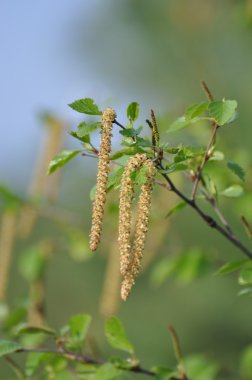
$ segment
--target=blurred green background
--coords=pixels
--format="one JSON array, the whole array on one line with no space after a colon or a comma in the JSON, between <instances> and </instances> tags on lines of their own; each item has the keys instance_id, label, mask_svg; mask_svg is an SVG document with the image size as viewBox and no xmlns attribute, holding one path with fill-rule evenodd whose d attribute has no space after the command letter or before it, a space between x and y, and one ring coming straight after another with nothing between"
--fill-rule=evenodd
<instances>
[{"instance_id":1,"label":"blurred green background","mask_svg":"<svg viewBox=\"0 0 252 380\"><path fill-rule=\"evenodd\" d=\"M142 124L152 107L159 116L163 127L182 114L187 105L205 99L199 83L202 78L206 81L217 99L237 99L239 107L239 120L220 134L219 149L223 148L228 158L235 159L246 169L245 197L241 200L224 201L227 216L245 242L246 236L239 222L239 215L244 214L249 218L252 212L251 191L251 131L252 113L251 109L252 77L252 1L172 0L77 1L17 2L13 0L1 4L1 34L3 58L0 73L3 86L1 93L1 139L0 160L1 182L25 199L35 168L41 141L45 141L47 130L37 115L45 110L57 116L62 122L66 131L75 127L82 118L67 107L68 103L83 97L92 97L102 108L110 104L117 110L119 122L126 122L126 107L132 101L140 102ZM243 259L238 251L203 224L191 210L186 210L166 223L164 217L174 200L165 190L154 198L152 226L156 233L149 232L149 240L158 240L150 249L151 261L139 279L127 303L119 302L117 312L122 320L144 366L150 367L155 364L172 365L175 361L167 328L168 324L173 324L179 334L184 354L204 353L221 362L224 369L238 368L240 351L251 342L251 298L237 296L238 288L236 276L215 276L212 272L227 259ZM56 216L64 222L57 223L40 214L32 233L27 240L17 239L7 298L12 307L27 296L27 285L20 272L18 263L24 248L45 239L56 240L45 274L47 319L50 326L59 327L67 321L72 314L83 312L93 314L92 332L97 352L104 356L110 352L103 337L103 316L101 312L101 298L111 238L117 235L115 220L116 199L111 198L111 216L105 223L104 238L98 252L92 256L88 254L87 242L91 217L90 189L95 185L96 163L86 157L78 157L63 170L58 198L52 209L64 213ZM188 251L192 247L200 249L214 259L213 270L191 283L170 278L159 287L152 286L151 275L154 265L162 258ZM65 242L67 233L78 246L75 250L83 250L79 261L71 256L72 246ZM1 378L12 378L7 365L0 361ZM66 133L65 148L79 147ZM193 142L197 137L197 129L181 139ZM70 224L78 225L78 236L69 233ZM164 135L164 140L178 141L180 136ZM167 227L159 236L157 232L165 222Z\"/></svg>"}]
</instances>

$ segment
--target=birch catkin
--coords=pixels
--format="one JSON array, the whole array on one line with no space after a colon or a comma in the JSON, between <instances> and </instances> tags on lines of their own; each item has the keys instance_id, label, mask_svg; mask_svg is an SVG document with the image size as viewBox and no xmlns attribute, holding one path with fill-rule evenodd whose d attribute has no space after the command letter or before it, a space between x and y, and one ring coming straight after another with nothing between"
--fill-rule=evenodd
<instances>
[{"instance_id":1,"label":"birch catkin","mask_svg":"<svg viewBox=\"0 0 252 380\"><path fill-rule=\"evenodd\" d=\"M140 269L145 242L146 234L148 230L149 218L151 203L151 197L156 169L152 161L148 159L145 154L137 154L129 160L122 178L120 195L119 214L119 238L120 264L120 269L124 279L121 288L121 296L124 302L127 298L135 281L135 279ZM134 237L133 248L131 249L130 237L131 223L131 208L133 195L134 185L131 175L135 170L140 169L144 164L147 168L146 181L141 187L141 193L139 198L138 207L137 218Z\"/></svg>"},{"instance_id":2,"label":"birch catkin","mask_svg":"<svg viewBox=\"0 0 252 380\"><path fill-rule=\"evenodd\" d=\"M104 211L104 208L106 200L106 196L108 177L111 146L112 127L112 123L115 119L116 115L115 111L111 108L107 108L102 114L101 136L101 140L99 154L97 180L96 191L95 198L93 204L92 223L90 237L90 248L93 252L96 250L100 241Z\"/></svg>"},{"instance_id":3,"label":"birch catkin","mask_svg":"<svg viewBox=\"0 0 252 380\"><path fill-rule=\"evenodd\" d=\"M131 244L130 240L131 230L131 218L132 220L131 208L133 196L134 184L133 180L131 178L131 174L136 170L140 168L146 160L147 158L145 154L137 154L128 161L123 174L121 181L120 197L119 210L119 236L118 240L119 244L120 260L120 270L122 275L124 276L128 269L130 263L131 251Z\"/></svg>"}]
</instances>

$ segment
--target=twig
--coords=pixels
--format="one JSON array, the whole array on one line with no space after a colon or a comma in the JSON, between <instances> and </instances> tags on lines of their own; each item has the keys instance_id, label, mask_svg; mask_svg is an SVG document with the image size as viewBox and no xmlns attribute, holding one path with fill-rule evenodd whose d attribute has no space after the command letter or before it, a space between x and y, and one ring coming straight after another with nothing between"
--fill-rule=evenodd
<instances>
[{"instance_id":1,"label":"twig","mask_svg":"<svg viewBox=\"0 0 252 380\"><path fill-rule=\"evenodd\" d=\"M193 201L195 198L198 186L201 179L203 169L205 165L209 158L209 152L213 145L215 141L216 137L217 130L219 126L217 125L219 124L214 123L212 129L212 131L208 145L206 149L206 151L199 168L195 176L195 179L192 191L192 193L191 197Z\"/></svg>"},{"instance_id":2,"label":"twig","mask_svg":"<svg viewBox=\"0 0 252 380\"><path fill-rule=\"evenodd\" d=\"M190 199L188 198L178 189L176 187L167 174L163 173L161 173L161 174L169 185L170 191L172 191L175 193L182 199L192 208L193 208L198 215L203 219L208 226L216 230L221 234L234 245L250 259L252 260L252 251L251 251L245 246L243 244L233 233L231 233L224 228L216 222L216 220L202 211L196 203L194 199ZM160 169L164 169L162 165L163 164L159 164Z\"/></svg>"},{"instance_id":3,"label":"twig","mask_svg":"<svg viewBox=\"0 0 252 380\"><path fill-rule=\"evenodd\" d=\"M84 354L81 354L74 352L67 351L63 349L40 348L37 348L27 349L24 348L17 350L16 353L29 353L33 352L44 353L52 353L58 355L63 356L71 360L75 360L85 364L88 364L101 365L107 362L106 361L102 359L97 359ZM145 375L155 377L156 373L152 371L142 367L140 365L136 366L133 366L129 368L119 367L122 370ZM174 378L170 379L173 380L178 380L180 379Z\"/></svg>"},{"instance_id":4,"label":"twig","mask_svg":"<svg viewBox=\"0 0 252 380\"><path fill-rule=\"evenodd\" d=\"M212 130L211 134L206 150L205 154L199 167L196 174L191 196L192 200L194 200L196 196L197 189L200 181L202 177L202 172L205 165L209 158L209 152L213 145L214 145L216 138L217 131L219 127L219 125L218 124L214 122L212 126ZM214 99L212 94L208 87L204 81L200 81L201 85L206 94L207 97L209 101L213 101Z\"/></svg>"},{"instance_id":5,"label":"twig","mask_svg":"<svg viewBox=\"0 0 252 380\"><path fill-rule=\"evenodd\" d=\"M127 129L115 119L113 122L113 123L117 125L124 130Z\"/></svg>"}]
</instances>

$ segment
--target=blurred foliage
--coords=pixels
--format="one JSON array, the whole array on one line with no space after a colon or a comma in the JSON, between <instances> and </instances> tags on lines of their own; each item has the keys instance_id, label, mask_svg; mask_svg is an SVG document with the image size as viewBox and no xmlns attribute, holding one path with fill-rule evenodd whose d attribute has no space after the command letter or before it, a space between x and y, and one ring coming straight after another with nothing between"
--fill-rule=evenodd
<instances>
[{"instance_id":1,"label":"blurred foliage","mask_svg":"<svg viewBox=\"0 0 252 380\"><path fill-rule=\"evenodd\" d=\"M138 365L138 358L148 367L157 363L166 363L152 369L159 380L178 375L171 348L164 337L165 324L172 322L178 330L184 353L184 361L189 379L251 379L251 297L233 297L237 294L252 295L252 271L250 261L238 259L237 251L206 229L189 209L162 189L154 191L152 232L146 247L146 266L127 305L115 300L108 314L119 313L132 339L137 357L116 356L105 346L98 309L107 259L113 247L118 209L116 192L120 184L122 169L114 166L109 182L109 201L102 249L99 256L94 256L89 252L87 227L90 220L90 202L88 194L91 188L92 166L85 167L88 157L77 155L85 151L93 155L100 123L92 120L80 120L79 126L70 132L81 144L81 150L70 149L53 161L53 170L63 165L76 154L75 162L66 167L63 178L44 175L50 161L63 147L61 137L66 123L49 114L43 120L49 128L26 196L3 184L0 189L1 205L1 223L11 216L12 233L8 234L12 253L9 270L9 288L0 305L1 334L0 355L7 354L7 361L0 364L1 372L6 379L103 379L124 378L126 370ZM128 0L124 2L109 1L90 16L92 26L89 33L83 32L83 14L79 13L67 33L72 37L71 48L77 58L75 68L79 67L82 76L84 64L88 65L88 73L95 72L95 78L117 95L115 102L119 109L120 122L126 122L127 130L118 135L123 139L123 148L113 150L111 158L125 164L126 159L137 152L151 152L152 144L143 127L148 108L155 108L162 133L160 144L168 161L164 170L188 193L191 189L191 179L201 161L210 131L208 122L213 118L220 123L233 121L218 132L218 138L204 171L205 188L197 201L212 215L213 209L205 202L207 196L216 199L242 239L249 244L252 209L251 196L251 133L250 129L251 109L251 34L252 4L250 0L236 1L199 0L141 1ZM74 362L70 356L36 352L25 355L13 354L21 347L52 347L61 350L63 344L80 354L84 348L91 356L111 358L101 366ZM198 83L201 78L206 79L218 100L209 106L200 93ZM92 115L100 115L98 108L89 97L89 103L72 103L74 109ZM110 282L110 289L116 287L112 297L118 297L119 291L117 279L113 277ZM119 346L126 340L119 327L120 334L111 331ZM146 178L142 172L133 178L140 185ZM221 99L226 95L239 103L239 116L235 111L236 105L233 100ZM133 95L134 100L124 112L121 99L127 104ZM91 316L85 313L93 313L93 322L87 333ZM142 378L132 372L126 378ZM240 215L244 217L242 224L239 220ZM8 373L7 364L12 368Z\"/></svg>"}]
</instances>

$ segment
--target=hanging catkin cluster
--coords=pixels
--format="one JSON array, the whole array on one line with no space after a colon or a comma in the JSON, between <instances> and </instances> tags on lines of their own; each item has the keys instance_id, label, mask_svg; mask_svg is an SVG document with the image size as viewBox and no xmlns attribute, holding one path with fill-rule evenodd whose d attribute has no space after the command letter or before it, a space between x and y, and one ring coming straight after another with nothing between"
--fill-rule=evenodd
<instances>
[{"instance_id":1,"label":"hanging catkin cluster","mask_svg":"<svg viewBox=\"0 0 252 380\"><path fill-rule=\"evenodd\" d=\"M93 252L96 250L100 241L104 211L104 208L106 200L107 182L108 182L109 166L111 146L112 124L116 117L116 113L113 109L109 107L102 113L101 136L98 165L97 181L95 198L93 203L92 224L90 236L90 248Z\"/></svg>"},{"instance_id":2,"label":"hanging catkin cluster","mask_svg":"<svg viewBox=\"0 0 252 380\"><path fill-rule=\"evenodd\" d=\"M121 292L121 296L123 300L126 300L134 283L136 277L140 269L143 253L146 235L148 228L151 200L151 196L156 169L152 161L147 158L145 154L137 154L129 160L122 177L120 194L119 215L119 236L120 266L120 271L124 278L122 283ZM144 166L147 168L146 181L141 187L141 193L139 199L133 246L132 249L130 240L131 230L131 218L132 220L131 210L134 188L134 183L131 177L132 173L142 168Z\"/></svg>"}]
</instances>

